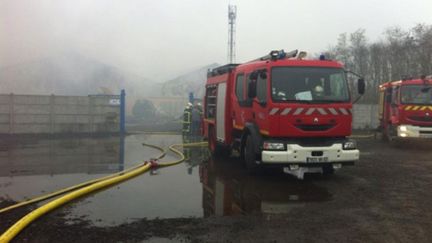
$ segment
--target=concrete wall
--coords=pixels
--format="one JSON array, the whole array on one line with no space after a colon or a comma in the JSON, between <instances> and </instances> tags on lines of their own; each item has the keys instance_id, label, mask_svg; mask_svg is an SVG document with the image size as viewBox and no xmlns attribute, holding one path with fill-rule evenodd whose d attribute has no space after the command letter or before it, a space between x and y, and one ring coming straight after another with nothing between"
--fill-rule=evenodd
<instances>
[{"instance_id":1,"label":"concrete wall","mask_svg":"<svg viewBox=\"0 0 432 243\"><path fill-rule=\"evenodd\" d=\"M374 104L356 104L354 105L353 106L353 129L374 129L378 127L378 105Z\"/></svg>"},{"instance_id":2,"label":"concrete wall","mask_svg":"<svg viewBox=\"0 0 432 243\"><path fill-rule=\"evenodd\" d=\"M62 133L92 133L119 132L120 112L120 95L114 95L74 96L55 96L0 94L0 134L34 134L43 133L47 134Z\"/></svg>"}]
</instances>

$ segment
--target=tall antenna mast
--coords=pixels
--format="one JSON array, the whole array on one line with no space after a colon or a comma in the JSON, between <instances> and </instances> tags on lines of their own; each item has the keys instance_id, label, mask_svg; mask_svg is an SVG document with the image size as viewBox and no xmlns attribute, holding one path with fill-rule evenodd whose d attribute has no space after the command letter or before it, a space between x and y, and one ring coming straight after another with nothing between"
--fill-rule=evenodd
<instances>
[{"instance_id":1,"label":"tall antenna mast","mask_svg":"<svg viewBox=\"0 0 432 243\"><path fill-rule=\"evenodd\" d=\"M228 62L231 63L235 62L235 55L236 57L235 50L235 25L236 21L237 9L235 5L229 5L228 8L228 25L229 29L228 36Z\"/></svg>"}]
</instances>

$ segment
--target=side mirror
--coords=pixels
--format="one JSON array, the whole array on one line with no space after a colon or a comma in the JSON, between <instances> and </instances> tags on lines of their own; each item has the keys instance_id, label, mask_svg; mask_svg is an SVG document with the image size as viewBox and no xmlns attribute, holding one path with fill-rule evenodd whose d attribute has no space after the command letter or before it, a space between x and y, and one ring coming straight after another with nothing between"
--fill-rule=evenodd
<instances>
[{"instance_id":1,"label":"side mirror","mask_svg":"<svg viewBox=\"0 0 432 243\"><path fill-rule=\"evenodd\" d=\"M361 79L358 79L357 84L358 93L361 95L363 95L365 92L365 80L363 78L359 78Z\"/></svg>"},{"instance_id":2,"label":"side mirror","mask_svg":"<svg viewBox=\"0 0 432 243\"><path fill-rule=\"evenodd\" d=\"M250 81L248 85L248 98L251 99L255 98L257 94L256 80L250 80Z\"/></svg>"}]
</instances>

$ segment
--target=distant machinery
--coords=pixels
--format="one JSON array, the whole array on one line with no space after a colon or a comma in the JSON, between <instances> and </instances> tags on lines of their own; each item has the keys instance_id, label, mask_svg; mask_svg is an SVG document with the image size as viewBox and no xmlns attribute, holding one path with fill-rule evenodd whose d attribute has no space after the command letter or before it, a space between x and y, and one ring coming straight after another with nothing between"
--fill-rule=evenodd
<instances>
[{"instance_id":1,"label":"distant machinery","mask_svg":"<svg viewBox=\"0 0 432 243\"><path fill-rule=\"evenodd\" d=\"M232 63L235 62L235 56L236 58L235 49L235 29L237 13L237 9L235 5L229 5L228 8L228 23L229 27L228 38L228 63Z\"/></svg>"}]
</instances>

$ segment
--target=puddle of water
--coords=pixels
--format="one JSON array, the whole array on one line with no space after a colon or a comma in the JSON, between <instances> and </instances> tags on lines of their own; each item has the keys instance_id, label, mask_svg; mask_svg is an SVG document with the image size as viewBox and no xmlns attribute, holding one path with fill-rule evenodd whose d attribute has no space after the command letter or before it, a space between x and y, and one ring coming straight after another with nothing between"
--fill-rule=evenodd
<instances>
[{"instance_id":1,"label":"puddle of water","mask_svg":"<svg viewBox=\"0 0 432 243\"><path fill-rule=\"evenodd\" d=\"M84 215L97 225L113 225L124 222L129 222L136 219L145 218L151 219L155 218L198 217L202 217L201 200L201 187L199 182L198 171L193 169L188 171L188 164L184 163L179 165L165 168L158 170L156 175L145 174L127 181L103 192L95 194L90 197L86 198L71 210L71 216L80 217ZM134 165L138 161L152 157L157 157L159 152L147 148L145 150L142 145L143 142L147 143L156 144L162 147L167 147L172 144L178 143L182 143L181 136L165 135L167 136L153 135L134 135L126 138L125 147L125 167L127 168ZM178 159L169 154L162 161L170 161ZM147 150L154 152L150 154Z\"/></svg>"},{"instance_id":2,"label":"puddle of water","mask_svg":"<svg viewBox=\"0 0 432 243\"><path fill-rule=\"evenodd\" d=\"M307 181L299 181L283 173L272 173L262 176L249 176L238 159L231 158L226 161L217 161L210 159L206 148L191 148L184 151L189 160L179 165L161 169L154 175L147 173L105 190L81 199L63 208L69 214L65 219L72 223L76 219L86 219L98 226L110 226L142 219L189 217L227 216L237 214L260 213L285 213L297 207L302 207L309 202L320 202L332 199L330 193L325 189ZM10 146L0 152L0 197L6 197L18 201L79 183L94 178L103 176L133 166L142 161L160 155L157 150L142 146L143 142L166 147L174 143L191 142L196 140L186 140L179 135L128 135L123 142L118 137L93 139L43 140L21 146ZM161 162L177 159L169 154Z\"/></svg>"}]
</instances>

